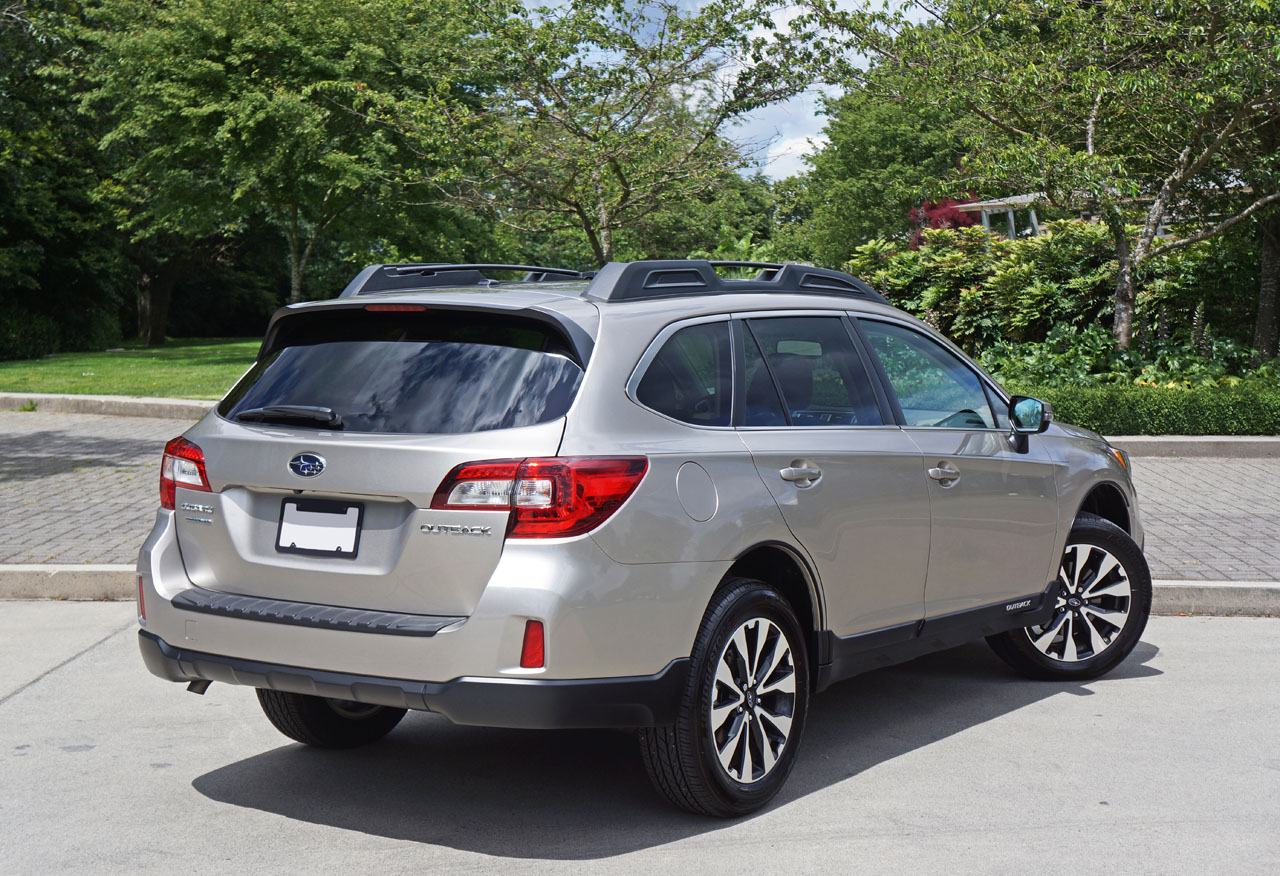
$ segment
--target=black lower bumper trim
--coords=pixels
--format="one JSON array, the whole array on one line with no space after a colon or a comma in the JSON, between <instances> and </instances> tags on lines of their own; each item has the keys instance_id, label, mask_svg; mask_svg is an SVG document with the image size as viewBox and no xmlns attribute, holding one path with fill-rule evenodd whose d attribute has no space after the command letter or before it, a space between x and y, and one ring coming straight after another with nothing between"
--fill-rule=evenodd
<instances>
[{"instance_id":1,"label":"black lower bumper trim","mask_svg":"<svg viewBox=\"0 0 1280 876\"><path fill-rule=\"evenodd\" d=\"M138 643L146 666L154 675L172 681L208 680L387 706L440 712L456 724L531 729L584 728L633 728L673 724L689 674L689 659L676 659L655 676L562 680L463 677L446 682L428 682L341 673L260 662L198 652L176 647L141 629Z\"/></svg>"},{"instance_id":2,"label":"black lower bumper trim","mask_svg":"<svg viewBox=\"0 0 1280 876\"><path fill-rule=\"evenodd\" d=\"M220 615L258 621L349 631L397 635L430 637L446 627L465 621L467 617L423 615L340 607L241 595L192 587L177 594L172 601L174 607L188 611Z\"/></svg>"}]
</instances>

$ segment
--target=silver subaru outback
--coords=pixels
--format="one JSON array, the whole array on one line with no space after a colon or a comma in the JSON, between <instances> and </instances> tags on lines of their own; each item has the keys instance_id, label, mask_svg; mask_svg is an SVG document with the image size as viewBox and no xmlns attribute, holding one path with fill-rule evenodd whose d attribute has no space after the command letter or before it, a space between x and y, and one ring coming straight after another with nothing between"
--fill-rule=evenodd
<instances>
[{"instance_id":1,"label":"silver subaru outback","mask_svg":"<svg viewBox=\"0 0 1280 876\"><path fill-rule=\"evenodd\" d=\"M334 749L377 741L413 709L437 712L460 724L523 728L635 728L652 782L676 806L723 817L758 809L777 793L796 761L811 695L849 676L983 637L1020 672L1041 679L1090 679L1118 665L1138 642L1150 610L1151 584L1127 456L1094 433L1053 421L1048 404L1010 395L953 345L848 274L801 265L656 261L610 264L593 276L553 269L489 265L376 265L363 270L337 299L287 306L273 316L255 364L212 412L164 449L157 521L138 558L140 651L150 672L202 694L212 681L252 686L268 719L291 739ZM515 269L524 277L509 283L490 278Z\"/></svg>"}]
</instances>

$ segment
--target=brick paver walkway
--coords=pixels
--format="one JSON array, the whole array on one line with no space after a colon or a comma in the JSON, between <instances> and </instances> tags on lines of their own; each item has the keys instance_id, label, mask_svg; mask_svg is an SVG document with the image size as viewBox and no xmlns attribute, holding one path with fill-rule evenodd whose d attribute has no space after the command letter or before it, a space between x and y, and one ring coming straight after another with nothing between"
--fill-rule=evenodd
<instances>
[{"instance_id":1,"label":"brick paver walkway","mask_svg":"<svg viewBox=\"0 0 1280 876\"><path fill-rule=\"evenodd\" d=\"M134 563L140 545L152 526L158 501L158 467L165 442L190 427L190 421L72 414L0 412L0 563Z\"/></svg>"},{"instance_id":2,"label":"brick paver walkway","mask_svg":"<svg viewBox=\"0 0 1280 876\"><path fill-rule=\"evenodd\" d=\"M158 465L164 442L190 426L186 421L65 414L0 412L0 563L131 563L151 526L158 499ZM1280 581L1280 460L1135 458L1133 462L1147 535L1147 553L1154 577L1175 579Z\"/></svg>"},{"instance_id":3,"label":"brick paver walkway","mask_svg":"<svg viewBox=\"0 0 1280 876\"><path fill-rule=\"evenodd\" d=\"M1146 552L1155 578L1254 581L1280 581L1280 459L1160 458L1133 458L1133 467L1146 534Z\"/></svg>"}]
</instances>

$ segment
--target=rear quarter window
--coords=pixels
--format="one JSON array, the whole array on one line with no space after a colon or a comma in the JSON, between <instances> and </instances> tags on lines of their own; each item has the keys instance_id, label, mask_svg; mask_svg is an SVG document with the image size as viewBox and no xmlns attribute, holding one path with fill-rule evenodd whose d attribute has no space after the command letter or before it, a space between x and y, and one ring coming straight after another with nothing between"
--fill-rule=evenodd
<instances>
[{"instance_id":1,"label":"rear quarter window","mask_svg":"<svg viewBox=\"0 0 1280 876\"><path fill-rule=\"evenodd\" d=\"M584 372L561 333L553 326L527 319L478 312L374 313L340 309L288 317L280 323L270 348L218 406L219 415L233 420L248 411L282 405L328 408L340 417L344 431L425 434L456 434L533 425L565 416L576 394Z\"/></svg>"},{"instance_id":2,"label":"rear quarter window","mask_svg":"<svg viewBox=\"0 0 1280 876\"><path fill-rule=\"evenodd\" d=\"M673 334L650 363L636 389L636 399L647 407L680 421L701 426L729 426L732 412L732 364L728 322L721 321L685 327Z\"/></svg>"}]
</instances>

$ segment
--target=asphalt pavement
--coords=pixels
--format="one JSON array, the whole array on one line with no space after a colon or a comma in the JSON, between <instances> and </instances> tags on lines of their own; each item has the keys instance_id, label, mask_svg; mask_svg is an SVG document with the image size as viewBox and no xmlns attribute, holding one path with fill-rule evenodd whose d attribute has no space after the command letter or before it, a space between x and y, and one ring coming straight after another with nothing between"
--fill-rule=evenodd
<instances>
[{"instance_id":1,"label":"asphalt pavement","mask_svg":"<svg viewBox=\"0 0 1280 876\"><path fill-rule=\"evenodd\" d=\"M132 605L122 603L0 603L0 870L6 874L189 873L679 873L1162 874L1274 874L1280 852L1280 621L1248 618L1156 618L1129 660L1106 678L1084 684L1030 682L1015 676L979 643L843 682L816 698L799 763L780 799L763 813L733 821L708 820L668 809L648 786L630 735L619 732L529 732L455 727L436 715L413 713L381 744L350 752L321 752L291 743L267 724L250 689L216 684L201 698L147 674L137 653Z\"/></svg>"}]
</instances>

